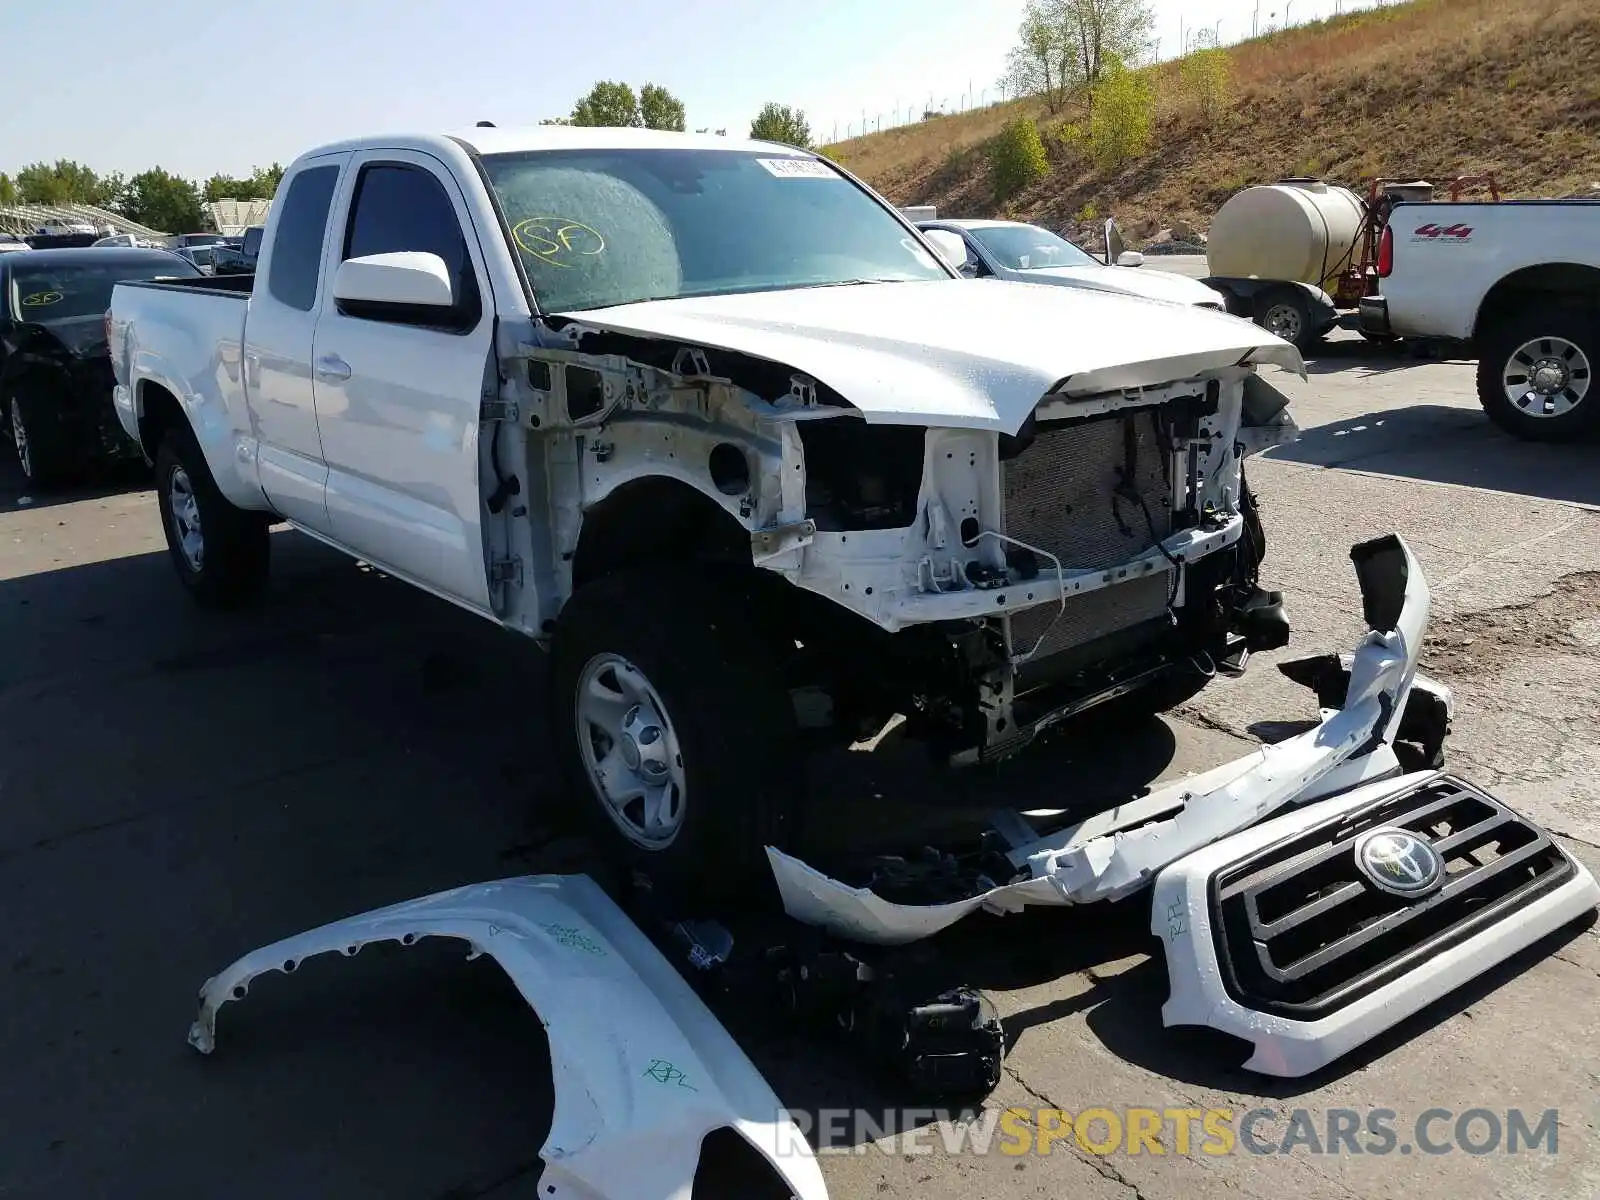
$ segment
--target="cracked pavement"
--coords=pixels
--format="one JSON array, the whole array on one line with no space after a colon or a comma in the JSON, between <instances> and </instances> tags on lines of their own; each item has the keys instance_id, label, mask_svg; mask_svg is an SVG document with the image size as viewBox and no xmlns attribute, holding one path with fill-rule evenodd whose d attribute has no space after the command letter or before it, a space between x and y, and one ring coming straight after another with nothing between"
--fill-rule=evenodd
<instances>
[{"instance_id":1,"label":"cracked pavement","mask_svg":"<svg viewBox=\"0 0 1600 1200\"><path fill-rule=\"evenodd\" d=\"M379 948L264 979L224 1015L219 1054L203 1060L183 1040L201 981L242 951L330 919L471 880L585 865L583 844L552 839L537 651L460 612L286 532L276 536L275 586L262 609L240 618L194 613L171 578L150 494L134 485L23 503L9 462L0 471L0 874L0 966L10 980L0 1079L0 1196L230 1195L532 1199L551 1106L541 1024L488 959L466 964L457 947ZM997 998L1012 1042L1003 1079L984 1111L930 1124L925 1115L874 1144L832 1138L822 1163L833 1197L1082 1197L1093 1200L1589 1197L1600 1193L1600 939L1593 928L1570 931L1418 1017L1320 1079L1284 1085L1240 1072L1225 1048L1159 1026L1166 983L1137 902L1114 907L970 918L939 940L945 961ZM1593 448L1515 444L1487 427L1472 396L1470 365L1420 361L1340 336L1314 361L1309 381L1288 380L1304 436L1250 465L1270 537L1267 583L1285 590L1299 653L1348 649L1359 630L1349 544L1392 529L1406 536L1428 570L1437 603L1424 665L1458 691L1450 765L1556 829L1592 867L1600 855L1600 477ZM1068 1138L1026 1157L961 1150L1010 1105L1080 1111L1089 1108L1393 1108L1401 1134L1427 1108L1560 1109L1559 1153L1479 1156L1091 1154ZM1031 806L1072 784L1115 794L1234 757L1262 724L1312 717L1313 699L1273 671L1270 654L1239 680L1219 680L1173 720L1065 736L1005 785ZM818 765L819 810L848 803L853 827L886 842L978 819L994 794L973 778L930 783L924 765L890 746ZM905 1106L843 1050L751 1033L750 1051L792 1108Z\"/></svg>"}]
</instances>

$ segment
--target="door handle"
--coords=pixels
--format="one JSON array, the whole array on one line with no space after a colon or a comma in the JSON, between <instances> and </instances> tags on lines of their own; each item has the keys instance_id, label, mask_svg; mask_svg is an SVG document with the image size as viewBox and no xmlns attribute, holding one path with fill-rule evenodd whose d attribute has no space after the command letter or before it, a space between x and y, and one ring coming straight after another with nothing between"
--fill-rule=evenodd
<instances>
[{"instance_id":1,"label":"door handle","mask_svg":"<svg viewBox=\"0 0 1600 1200\"><path fill-rule=\"evenodd\" d=\"M347 380L351 377L352 371L350 365L335 354L317 359L314 364L314 375L316 379L329 382L338 382Z\"/></svg>"}]
</instances>

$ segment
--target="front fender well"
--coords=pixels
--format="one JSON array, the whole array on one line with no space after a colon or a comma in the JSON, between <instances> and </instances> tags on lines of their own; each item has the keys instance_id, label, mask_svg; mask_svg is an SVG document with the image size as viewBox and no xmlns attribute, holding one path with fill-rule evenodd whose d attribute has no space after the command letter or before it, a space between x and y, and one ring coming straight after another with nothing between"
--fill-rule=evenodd
<instances>
[{"instance_id":1,"label":"front fender well","mask_svg":"<svg viewBox=\"0 0 1600 1200\"><path fill-rule=\"evenodd\" d=\"M652 475L637 478L617 486L584 512L576 549L571 556L572 590L617 571L650 562L703 561L752 566L750 529L718 502L685 481L670 476Z\"/></svg>"}]
</instances>

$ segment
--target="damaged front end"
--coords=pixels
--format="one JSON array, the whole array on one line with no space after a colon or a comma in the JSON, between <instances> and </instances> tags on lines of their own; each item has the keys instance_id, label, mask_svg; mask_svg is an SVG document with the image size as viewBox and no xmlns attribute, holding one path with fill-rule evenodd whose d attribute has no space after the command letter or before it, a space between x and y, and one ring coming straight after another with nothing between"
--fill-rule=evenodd
<instances>
[{"instance_id":1,"label":"damaged front end","mask_svg":"<svg viewBox=\"0 0 1600 1200\"><path fill-rule=\"evenodd\" d=\"M1140 345L1125 362L1103 348L1013 332L1014 345L992 349L948 335L929 343L926 324L884 334L834 329L811 296L770 329L727 299L710 315L682 300L548 318L548 345L523 347L534 386L519 401L550 470L554 540L550 594L562 596L635 556L753 566L763 598L758 611L783 651L790 691L824 696L827 720L850 740L872 736L894 718L953 765L1002 760L1067 718L1134 691L1192 693L1214 675L1241 673L1250 654L1285 646L1290 634L1280 595L1259 585L1266 536L1243 469L1247 456L1296 435L1286 397L1256 374L1263 362L1301 369L1292 347L1255 345L1231 320L1186 311L1172 316L1174 345ZM742 297L739 305L760 309L773 298ZM1105 319L1097 304L1070 314Z\"/></svg>"},{"instance_id":2,"label":"damaged front end","mask_svg":"<svg viewBox=\"0 0 1600 1200\"><path fill-rule=\"evenodd\" d=\"M932 935L979 909L1001 914L1032 905L1069 905L1120 899L1154 886L1154 928L1166 947L1174 994L1164 1013L1167 1024L1206 1024L1256 1042L1251 1068L1288 1076L1314 1070L1600 902L1593 878L1544 832L1470 785L1436 773L1404 777L1396 742L1412 740L1423 763L1438 764L1450 716L1449 691L1416 672L1430 605L1429 587L1405 542L1391 535L1352 548L1368 631L1350 658L1312 659L1287 669L1328 696L1342 683L1342 695L1313 729L1040 838L1013 813L996 821L1006 852L989 855L980 887L940 903L904 903L835 880L770 846L767 852L786 911L796 919L860 941L897 945Z\"/></svg>"},{"instance_id":3,"label":"damaged front end","mask_svg":"<svg viewBox=\"0 0 1600 1200\"><path fill-rule=\"evenodd\" d=\"M547 1028L555 1094L553 1123L540 1154L545 1164L538 1194L548 1200L703 1200L707 1193L695 1184L704 1148L733 1141L745 1160L759 1159L768 1189L751 1195L825 1200L826 1189L812 1151L760 1074L681 976L628 917L585 875L516 878L465 887L341 920L255 950L206 982L189 1041L204 1054L214 1049L218 1009L245 996L252 980L268 971L292 972L308 957L333 952L353 957L368 942L393 941L409 946L422 937L455 937L498 962Z\"/></svg>"}]
</instances>

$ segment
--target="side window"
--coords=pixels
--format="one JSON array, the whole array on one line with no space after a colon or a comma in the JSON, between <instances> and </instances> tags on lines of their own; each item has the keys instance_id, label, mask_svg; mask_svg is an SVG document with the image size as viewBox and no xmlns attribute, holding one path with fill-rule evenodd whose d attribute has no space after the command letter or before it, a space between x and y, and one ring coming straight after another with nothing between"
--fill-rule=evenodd
<instances>
[{"instance_id":1,"label":"side window","mask_svg":"<svg viewBox=\"0 0 1600 1200\"><path fill-rule=\"evenodd\" d=\"M315 306L326 226L339 171L337 164L304 169L294 177L281 203L274 246L268 267L269 292L277 301L301 311L309 311Z\"/></svg>"},{"instance_id":2,"label":"side window","mask_svg":"<svg viewBox=\"0 0 1600 1200\"><path fill-rule=\"evenodd\" d=\"M974 240L963 235L968 251L973 277L978 278L992 276L993 273L986 264Z\"/></svg>"},{"instance_id":3,"label":"side window","mask_svg":"<svg viewBox=\"0 0 1600 1200\"><path fill-rule=\"evenodd\" d=\"M433 253L443 259L450 273L460 309L459 322L452 322L452 327L467 330L476 327L481 316L481 301L476 274L454 207L439 180L429 171L408 165L376 164L363 168L355 189L342 257L347 259L382 253L407 251Z\"/></svg>"}]
</instances>

